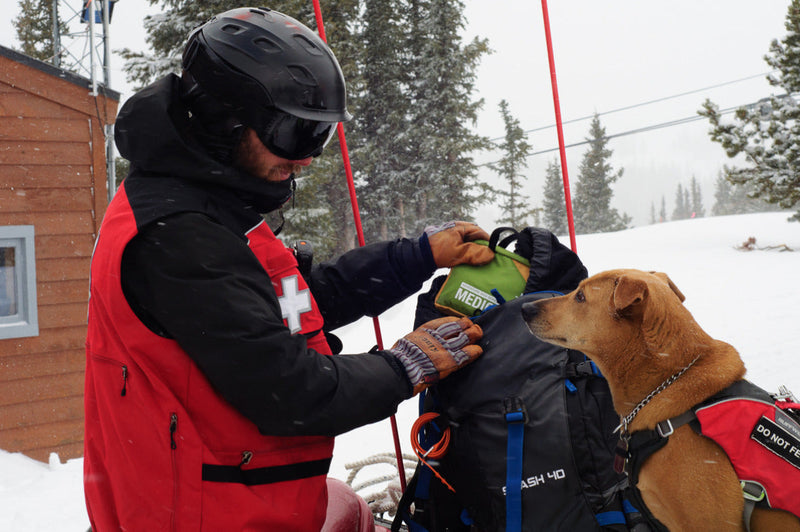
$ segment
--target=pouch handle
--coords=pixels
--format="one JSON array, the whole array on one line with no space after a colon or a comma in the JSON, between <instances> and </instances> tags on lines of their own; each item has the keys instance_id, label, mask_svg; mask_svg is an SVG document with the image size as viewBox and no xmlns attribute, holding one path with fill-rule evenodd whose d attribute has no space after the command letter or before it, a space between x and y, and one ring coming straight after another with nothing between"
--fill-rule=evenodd
<instances>
[{"instance_id":1,"label":"pouch handle","mask_svg":"<svg viewBox=\"0 0 800 532\"><path fill-rule=\"evenodd\" d=\"M488 246L493 252L499 244L502 248L507 248L508 245L517 240L519 236L519 232L515 229L511 227L497 227L491 234ZM508 231L512 233L501 240L500 241L500 236Z\"/></svg>"}]
</instances>

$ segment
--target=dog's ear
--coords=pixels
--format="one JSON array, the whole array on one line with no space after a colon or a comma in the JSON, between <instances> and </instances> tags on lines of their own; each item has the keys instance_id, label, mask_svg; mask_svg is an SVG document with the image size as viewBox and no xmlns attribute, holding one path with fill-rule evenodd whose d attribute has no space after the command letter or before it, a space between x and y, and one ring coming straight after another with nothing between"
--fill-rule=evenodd
<instances>
[{"instance_id":1,"label":"dog's ear","mask_svg":"<svg viewBox=\"0 0 800 532\"><path fill-rule=\"evenodd\" d=\"M666 283L673 292L677 295L681 302L685 302L685 297L682 293L673 282L665 273L652 271L650 273L657 277L661 281Z\"/></svg>"},{"instance_id":2,"label":"dog's ear","mask_svg":"<svg viewBox=\"0 0 800 532\"><path fill-rule=\"evenodd\" d=\"M617 313L622 313L633 309L633 307L643 302L647 296L648 289L646 281L627 275L622 275L616 279L613 297L614 306Z\"/></svg>"}]
</instances>

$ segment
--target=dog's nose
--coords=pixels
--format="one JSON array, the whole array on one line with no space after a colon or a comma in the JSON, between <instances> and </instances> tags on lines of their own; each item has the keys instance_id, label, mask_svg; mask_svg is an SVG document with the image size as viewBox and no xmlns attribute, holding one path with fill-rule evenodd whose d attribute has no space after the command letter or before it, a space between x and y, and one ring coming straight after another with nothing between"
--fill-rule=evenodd
<instances>
[{"instance_id":1,"label":"dog's nose","mask_svg":"<svg viewBox=\"0 0 800 532\"><path fill-rule=\"evenodd\" d=\"M533 302L529 302L522 305L521 310L523 318L526 322L530 321L538 315L539 311L539 306Z\"/></svg>"}]
</instances>

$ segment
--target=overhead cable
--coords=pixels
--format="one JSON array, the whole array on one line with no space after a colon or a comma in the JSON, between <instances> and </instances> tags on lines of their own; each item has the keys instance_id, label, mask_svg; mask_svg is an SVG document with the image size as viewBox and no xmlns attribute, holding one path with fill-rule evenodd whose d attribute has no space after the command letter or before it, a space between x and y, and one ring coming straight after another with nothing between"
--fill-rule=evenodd
<instances>
[{"instance_id":1,"label":"overhead cable","mask_svg":"<svg viewBox=\"0 0 800 532\"><path fill-rule=\"evenodd\" d=\"M568 120L561 122L564 124L569 124L594 118L594 116L602 116L649 105L709 90L765 76L775 71L775 70L721 83L668 96L663 97L602 112ZM523 133L527 134L552 128L556 126L554 123L549 125L542 126L526 130ZM496 137L489 140L493 142L505 139L503 137Z\"/></svg>"}]
</instances>

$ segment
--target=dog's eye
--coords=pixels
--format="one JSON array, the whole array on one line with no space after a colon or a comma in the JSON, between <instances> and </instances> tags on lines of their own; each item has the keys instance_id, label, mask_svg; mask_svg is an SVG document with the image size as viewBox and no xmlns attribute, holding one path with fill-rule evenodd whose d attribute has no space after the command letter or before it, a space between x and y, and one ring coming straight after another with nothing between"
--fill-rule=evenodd
<instances>
[{"instance_id":1,"label":"dog's eye","mask_svg":"<svg viewBox=\"0 0 800 532\"><path fill-rule=\"evenodd\" d=\"M585 302L586 299L583 291L582 290L578 290L575 295L575 301L580 303Z\"/></svg>"}]
</instances>

